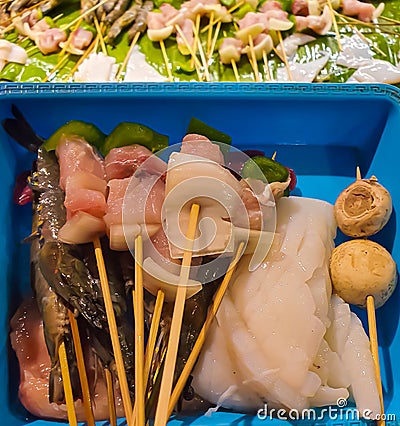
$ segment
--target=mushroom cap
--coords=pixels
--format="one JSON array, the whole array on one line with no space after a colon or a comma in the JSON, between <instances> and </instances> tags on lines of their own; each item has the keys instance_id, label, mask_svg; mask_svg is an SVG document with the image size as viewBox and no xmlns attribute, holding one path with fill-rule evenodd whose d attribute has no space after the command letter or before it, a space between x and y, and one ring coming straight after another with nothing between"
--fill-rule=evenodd
<instances>
[{"instance_id":1,"label":"mushroom cap","mask_svg":"<svg viewBox=\"0 0 400 426\"><path fill-rule=\"evenodd\" d=\"M377 181L376 177L371 177L371 179L360 179L355 181L340 194L335 203L334 210L336 220L339 228L346 235L356 238L370 236L378 232L385 226L389 219L392 212L392 200L389 192L381 185Z\"/></svg>"},{"instance_id":2,"label":"mushroom cap","mask_svg":"<svg viewBox=\"0 0 400 426\"><path fill-rule=\"evenodd\" d=\"M396 264L389 252L383 247L375 242L367 240L351 240L340 245L334 249L331 257L330 268L330 272L333 286L336 293L347 302L362 307L366 307L366 298L370 295L374 296L376 309L382 306L392 294L397 284L397 277Z\"/></svg>"}]
</instances>

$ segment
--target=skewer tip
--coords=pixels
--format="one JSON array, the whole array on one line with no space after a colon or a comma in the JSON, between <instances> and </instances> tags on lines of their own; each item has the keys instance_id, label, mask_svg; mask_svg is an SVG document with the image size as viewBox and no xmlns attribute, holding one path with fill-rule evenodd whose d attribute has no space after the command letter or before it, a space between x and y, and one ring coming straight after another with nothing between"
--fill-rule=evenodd
<instances>
[{"instance_id":1,"label":"skewer tip","mask_svg":"<svg viewBox=\"0 0 400 426\"><path fill-rule=\"evenodd\" d=\"M362 179L361 174L360 168L358 165L356 168L356 178L357 180L361 180Z\"/></svg>"}]
</instances>

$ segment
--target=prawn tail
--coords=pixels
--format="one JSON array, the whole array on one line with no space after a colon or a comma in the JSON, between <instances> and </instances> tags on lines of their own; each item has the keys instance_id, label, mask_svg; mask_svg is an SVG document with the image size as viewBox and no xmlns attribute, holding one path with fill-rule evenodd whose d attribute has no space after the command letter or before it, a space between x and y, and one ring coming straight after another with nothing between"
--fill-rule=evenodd
<instances>
[{"instance_id":1,"label":"prawn tail","mask_svg":"<svg viewBox=\"0 0 400 426\"><path fill-rule=\"evenodd\" d=\"M3 120L2 124L4 129L10 137L11 137L19 144L26 149L31 152L37 152L39 147L44 143L44 139L37 135L33 129L22 114L20 110L14 105L12 105L12 113L14 116L14 118L8 118Z\"/></svg>"}]
</instances>

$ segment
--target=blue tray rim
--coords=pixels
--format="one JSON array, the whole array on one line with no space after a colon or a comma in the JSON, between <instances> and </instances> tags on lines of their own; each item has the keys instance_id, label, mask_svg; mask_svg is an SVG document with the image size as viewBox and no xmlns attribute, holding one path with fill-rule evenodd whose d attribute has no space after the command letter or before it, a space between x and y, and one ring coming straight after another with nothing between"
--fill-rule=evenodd
<instances>
[{"instance_id":1,"label":"blue tray rim","mask_svg":"<svg viewBox=\"0 0 400 426\"><path fill-rule=\"evenodd\" d=\"M323 84L313 83L309 84L289 83L233 83L217 82L215 83L1 83L0 88L0 97L26 97L55 96L77 96L81 95L92 96L104 95L109 96L116 95L122 97L136 95L156 96L164 95L184 97L189 96L223 96L227 97L240 95L241 97L252 96L311 96L332 97L337 96L341 97L362 96L386 96L396 103L400 103L400 89L394 86L386 84Z\"/></svg>"}]
</instances>

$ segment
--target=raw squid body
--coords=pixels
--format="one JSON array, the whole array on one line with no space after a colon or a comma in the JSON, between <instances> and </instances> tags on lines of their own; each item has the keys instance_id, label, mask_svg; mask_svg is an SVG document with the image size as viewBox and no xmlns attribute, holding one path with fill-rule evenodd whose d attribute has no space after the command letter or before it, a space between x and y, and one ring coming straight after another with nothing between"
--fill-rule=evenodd
<instances>
[{"instance_id":1,"label":"raw squid body","mask_svg":"<svg viewBox=\"0 0 400 426\"><path fill-rule=\"evenodd\" d=\"M195 370L193 385L196 392L209 401L225 408L253 412L263 407L266 402L269 408L276 407L300 410L314 406L336 405L338 399L353 396L362 416L368 408L371 419L379 413L379 400L368 339L358 318L350 312L349 305L332 293L328 267L336 230L332 205L322 201L304 198L291 197L280 199L277 203L277 238L263 263L252 273L248 267L249 260L248 256L242 258L232 279L231 284L218 312Z\"/></svg>"}]
</instances>

